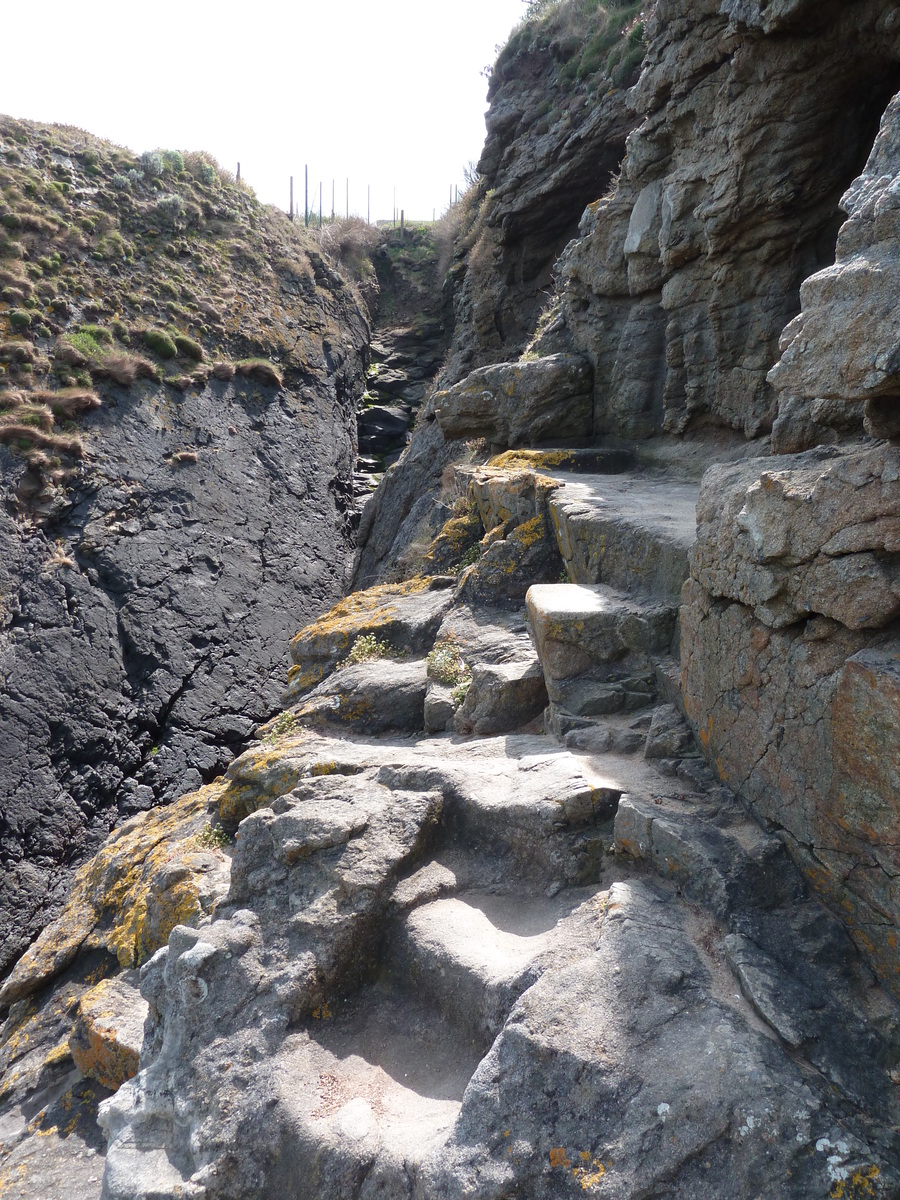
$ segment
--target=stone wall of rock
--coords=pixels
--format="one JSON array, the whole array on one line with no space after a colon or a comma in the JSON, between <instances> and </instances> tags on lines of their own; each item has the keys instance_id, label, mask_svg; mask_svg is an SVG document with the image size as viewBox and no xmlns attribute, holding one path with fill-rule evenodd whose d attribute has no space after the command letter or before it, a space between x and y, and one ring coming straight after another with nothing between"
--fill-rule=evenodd
<instances>
[{"instance_id":1,"label":"stone wall of rock","mask_svg":"<svg viewBox=\"0 0 900 1200\"><path fill-rule=\"evenodd\" d=\"M626 137L638 120L628 105L629 89L638 71L633 70L617 85L604 68L563 78L567 66L574 68L589 36L586 14L566 3L568 21L562 28L540 19L525 24L502 51L489 81L486 142L478 166L480 181L462 203L460 247L449 277L455 298L456 326L452 350L441 376L444 384L456 383L474 368L518 357L534 335L535 325L553 292L553 263L575 233L585 206L604 193L624 154Z\"/></svg>"},{"instance_id":2,"label":"stone wall of rock","mask_svg":"<svg viewBox=\"0 0 900 1200\"><path fill-rule=\"evenodd\" d=\"M893 9L879 0L848 5L721 4L718 0L660 0L651 19L649 51L630 101L643 121L630 137L617 188L585 211L579 239L565 251L559 266L565 318L577 348L590 355L597 369L595 430L641 438L663 430L678 434L713 423L755 437L770 430L776 411L775 392L765 377L777 358L780 332L798 311L800 282L833 259L840 197L864 163L884 108L900 82L900 44Z\"/></svg>"},{"instance_id":3,"label":"stone wall of rock","mask_svg":"<svg viewBox=\"0 0 900 1200\"><path fill-rule=\"evenodd\" d=\"M896 993L900 991L900 891L897 887L898 756L900 717L900 449L895 442L862 438L862 417L871 435L897 435L896 354L898 323L890 286L899 243L894 193L900 176L900 102L890 104L866 169L843 199L848 218L839 235L837 262L803 283L803 311L785 330L782 358L768 377L782 398L775 439L781 445L845 442L707 472L698 507L698 537L681 615L685 702L707 752L721 774L761 819L777 829L817 890L848 923L856 942ZM846 440L849 427L861 432L855 444Z\"/></svg>"},{"instance_id":4,"label":"stone wall of rock","mask_svg":"<svg viewBox=\"0 0 900 1200\"><path fill-rule=\"evenodd\" d=\"M208 164L159 177L143 172L136 157L80 132L0 119L0 272L4 284L0 317L0 973L13 962L63 900L74 868L98 847L112 826L130 815L192 790L221 772L279 700L291 632L342 593L351 545L348 515L355 452L354 405L363 388L367 321L351 289L284 215L265 208ZM54 462L39 440L53 406L83 392L93 407L79 417L78 458ZM169 188L183 215L166 230L158 208L159 187ZM144 335L155 328L166 355L154 355Z\"/></svg>"}]
</instances>

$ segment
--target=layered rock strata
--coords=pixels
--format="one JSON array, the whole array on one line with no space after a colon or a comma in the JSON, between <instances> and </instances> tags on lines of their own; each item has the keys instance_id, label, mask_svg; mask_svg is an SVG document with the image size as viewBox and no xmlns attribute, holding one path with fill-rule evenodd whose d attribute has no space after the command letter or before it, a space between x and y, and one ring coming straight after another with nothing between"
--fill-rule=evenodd
<instances>
[{"instance_id":1,"label":"layered rock strata","mask_svg":"<svg viewBox=\"0 0 900 1200\"><path fill-rule=\"evenodd\" d=\"M713 423L754 438L772 429L777 399L766 375L777 358L780 333L798 311L800 282L833 259L841 196L865 162L883 112L900 80L900 47L890 8L879 0L846 6L793 5L776 11L771 5L661 0L650 19L648 55L630 100L642 121L631 136L616 189L586 209L578 239L566 249L558 267L564 317L575 346L590 357L596 369L595 431L642 438L661 430L677 434Z\"/></svg>"}]
</instances>

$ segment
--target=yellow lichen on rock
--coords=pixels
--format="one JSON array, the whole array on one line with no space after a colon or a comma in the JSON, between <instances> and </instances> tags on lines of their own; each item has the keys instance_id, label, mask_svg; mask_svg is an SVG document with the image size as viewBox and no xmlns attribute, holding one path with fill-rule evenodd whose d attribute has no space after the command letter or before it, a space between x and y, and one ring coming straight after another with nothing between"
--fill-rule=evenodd
<instances>
[{"instance_id":1,"label":"yellow lichen on rock","mask_svg":"<svg viewBox=\"0 0 900 1200\"><path fill-rule=\"evenodd\" d=\"M437 610L445 606L446 591L441 591L433 577L418 576L402 583L379 585L348 596L320 618L298 632L289 644L294 665L289 675L284 701L286 705L294 704L308 691L321 682L345 660L352 647L359 639L376 635L386 642L404 646L421 639L422 631L438 618Z\"/></svg>"},{"instance_id":2,"label":"yellow lichen on rock","mask_svg":"<svg viewBox=\"0 0 900 1200\"><path fill-rule=\"evenodd\" d=\"M115 954L122 966L137 966L164 944L176 924L195 923L227 889L228 861L222 851L200 850L195 840L207 823L209 809L225 787L221 782L206 786L164 808L132 818L111 834L96 856L77 872L64 910L22 957L0 991L0 1004L10 1004L34 992L70 964L80 949L105 949Z\"/></svg>"},{"instance_id":3,"label":"yellow lichen on rock","mask_svg":"<svg viewBox=\"0 0 900 1200\"><path fill-rule=\"evenodd\" d=\"M322 657L339 659L348 651L353 641L360 636L389 624L397 616L396 601L401 598L429 590L430 582L427 577L417 577L402 583L379 585L357 593L352 593L322 616L298 632L291 641L291 653L295 663L302 668L307 667L308 660Z\"/></svg>"},{"instance_id":4,"label":"yellow lichen on rock","mask_svg":"<svg viewBox=\"0 0 900 1200\"><path fill-rule=\"evenodd\" d=\"M508 450L491 458L487 465L492 468L542 470L567 467L575 460L574 452L567 450L535 450L521 449L519 450Z\"/></svg>"},{"instance_id":5,"label":"yellow lichen on rock","mask_svg":"<svg viewBox=\"0 0 900 1200\"><path fill-rule=\"evenodd\" d=\"M86 1075L95 1079L105 1087L115 1090L137 1073L144 1023L149 1007L132 984L119 976L102 982L81 997L75 1026L70 1039L71 1054L77 1067Z\"/></svg>"},{"instance_id":6,"label":"yellow lichen on rock","mask_svg":"<svg viewBox=\"0 0 900 1200\"><path fill-rule=\"evenodd\" d=\"M288 792L309 773L309 766L304 754L293 755L281 746L260 745L247 751L231 764L225 776L226 784L218 796L218 811L220 819L228 825L234 825L263 805Z\"/></svg>"}]
</instances>

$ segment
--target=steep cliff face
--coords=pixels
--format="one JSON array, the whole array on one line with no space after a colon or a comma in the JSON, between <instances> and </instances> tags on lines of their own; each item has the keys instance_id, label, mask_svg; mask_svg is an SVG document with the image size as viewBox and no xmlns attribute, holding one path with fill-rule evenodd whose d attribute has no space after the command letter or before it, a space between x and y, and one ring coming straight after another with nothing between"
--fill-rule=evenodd
<instances>
[{"instance_id":1,"label":"steep cliff face","mask_svg":"<svg viewBox=\"0 0 900 1200\"><path fill-rule=\"evenodd\" d=\"M698 540L683 609L685 700L715 763L760 817L778 828L815 887L849 924L857 943L895 992L900 990L898 865L896 841L900 734L900 463L896 352L900 332L893 290L900 234L895 197L900 170L900 103L889 105L867 166L841 200L847 219L840 231L835 263L803 283L802 311L783 333L783 355L768 377L780 398L776 442L796 448L831 442L815 452L777 456L735 469L713 469L706 478L698 510ZM873 437L848 444L847 432L863 424Z\"/></svg>"},{"instance_id":2,"label":"steep cliff face","mask_svg":"<svg viewBox=\"0 0 900 1200\"><path fill-rule=\"evenodd\" d=\"M640 439L662 431L679 434L710 425L734 429L750 439L769 432L776 414L775 392L765 377L777 358L780 332L798 311L800 282L833 260L841 195L863 166L885 107L900 82L900 46L893 10L877 0L849 5L688 3L660 0L650 21L650 50L630 100L642 122L630 137L620 179L612 194L587 208L579 237L559 263L565 317L575 344L596 367L595 432Z\"/></svg>"},{"instance_id":3,"label":"steep cliff face","mask_svg":"<svg viewBox=\"0 0 900 1200\"><path fill-rule=\"evenodd\" d=\"M629 87L637 77L644 48L642 15L632 6L608 6L613 17L607 18L598 5L535 6L500 54L489 81L486 143L477 167L480 178L461 203L459 253L449 276L455 291L456 327L452 353L441 375L445 383L456 382L474 368L517 357L532 338L536 322L553 293L553 263L576 231L585 206L605 192L624 155L626 138L638 120L629 105Z\"/></svg>"},{"instance_id":4,"label":"steep cliff face","mask_svg":"<svg viewBox=\"0 0 900 1200\"><path fill-rule=\"evenodd\" d=\"M0 970L18 955L64 895L71 868L97 847L114 822L193 788L220 772L281 694L286 641L298 623L340 594L350 542L346 521L355 448L352 415L362 384L367 323L351 290L283 215L263 208L201 156L133 156L81 132L0 121L0 490L0 947Z\"/></svg>"}]
</instances>

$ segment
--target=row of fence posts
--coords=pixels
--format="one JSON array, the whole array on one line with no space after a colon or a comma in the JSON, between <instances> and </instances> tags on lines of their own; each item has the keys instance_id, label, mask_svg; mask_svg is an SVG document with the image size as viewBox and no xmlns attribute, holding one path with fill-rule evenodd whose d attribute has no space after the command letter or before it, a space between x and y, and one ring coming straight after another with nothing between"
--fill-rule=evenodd
<instances>
[{"instance_id":1,"label":"row of fence posts","mask_svg":"<svg viewBox=\"0 0 900 1200\"><path fill-rule=\"evenodd\" d=\"M308 164L304 170L304 223L308 229L310 222L309 191L309 179ZM296 211L294 201L294 177L290 175L289 188L289 218L293 223ZM323 183L319 181L319 228L323 226ZM450 207L459 202L459 192L458 185L450 185ZM371 224L371 185L367 185L367 223ZM332 180L332 191L331 221L335 221L335 180ZM401 209L399 213L401 237L405 237L405 210ZM396 199L396 187L394 190L393 224L396 228L398 221L398 213ZM346 181L346 215L349 220L349 176ZM241 182L241 163L237 161L236 181ZM436 210L433 208L433 224L436 219Z\"/></svg>"}]
</instances>

